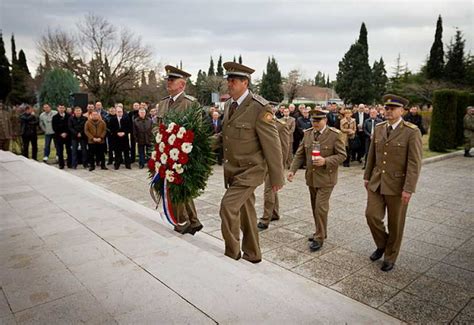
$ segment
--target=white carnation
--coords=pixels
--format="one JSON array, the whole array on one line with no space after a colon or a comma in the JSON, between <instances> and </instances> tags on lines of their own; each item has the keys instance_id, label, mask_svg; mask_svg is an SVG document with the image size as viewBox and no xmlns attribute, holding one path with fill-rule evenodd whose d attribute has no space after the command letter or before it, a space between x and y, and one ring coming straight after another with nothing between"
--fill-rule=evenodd
<instances>
[{"instance_id":1,"label":"white carnation","mask_svg":"<svg viewBox=\"0 0 474 325\"><path fill-rule=\"evenodd\" d=\"M162 164L166 164L168 157L165 153L162 153L160 159L160 160Z\"/></svg>"},{"instance_id":2,"label":"white carnation","mask_svg":"<svg viewBox=\"0 0 474 325\"><path fill-rule=\"evenodd\" d=\"M173 145L176 139L176 135L173 134L169 136L168 143L171 145Z\"/></svg>"},{"instance_id":3,"label":"white carnation","mask_svg":"<svg viewBox=\"0 0 474 325\"><path fill-rule=\"evenodd\" d=\"M181 147L182 151L187 154L189 154L192 150L193 147L191 143L187 142L184 142Z\"/></svg>"},{"instance_id":4,"label":"white carnation","mask_svg":"<svg viewBox=\"0 0 474 325\"><path fill-rule=\"evenodd\" d=\"M180 127L178 132L177 134L177 138L182 139L186 131L187 130L183 127Z\"/></svg>"},{"instance_id":5,"label":"white carnation","mask_svg":"<svg viewBox=\"0 0 474 325\"><path fill-rule=\"evenodd\" d=\"M166 180L169 182L174 182L174 175L173 171L169 170L167 170L166 173Z\"/></svg>"},{"instance_id":6,"label":"white carnation","mask_svg":"<svg viewBox=\"0 0 474 325\"><path fill-rule=\"evenodd\" d=\"M160 153L163 153L165 148L165 143L163 142L162 141L159 145L159 149Z\"/></svg>"},{"instance_id":7,"label":"white carnation","mask_svg":"<svg viewBox=\"0 0 474 325\"><path fill-rule=\"evenodd\" d=\"M174 127L176 124L177 123L171 122L168 126L168 127L166 131L166 132L171 133L173 131Z\"/></svg>"},{"instance_id":8,"label":"white carnation","mask_svg":"<svg viewBox=\"0 0 474 325\"><path fill-rule=\"evenodd\" d=\"M175 161L177 161L179 157L179 150L175 148L174 148L170 150L170 158Z\"/></svg>"},{"instance_id":9,"label":"white carnation","mask_svg":"<svg viewBox=\"0 0 474 325\"><path fill-rule=\"evenodd\" d=\"M184 169L183 169L181 164L175 163L174 165L173 163L173 168L176 172L178 174L182 174L184 171Z\"/></svg>"},{"instance_id":10,"label":"white carnation","mask_svg":"<svg viewBox=\"0 0 474 325\"><path fill-rule=\"evenodd\" d=\"M156 138L156 143L161 143L162 139L162 137L161 133L157 133Z\"/></svg>"},{"instance_id":11,"label":"white carnation","mask_svg":"<svg viewBox=\"0 0 474 325\"><path fill-rule=\"evenodd\" d=\"M156 161L157 152L156 151L152 151L151 158L152 159Z\"/></svg>"}]
</instances>

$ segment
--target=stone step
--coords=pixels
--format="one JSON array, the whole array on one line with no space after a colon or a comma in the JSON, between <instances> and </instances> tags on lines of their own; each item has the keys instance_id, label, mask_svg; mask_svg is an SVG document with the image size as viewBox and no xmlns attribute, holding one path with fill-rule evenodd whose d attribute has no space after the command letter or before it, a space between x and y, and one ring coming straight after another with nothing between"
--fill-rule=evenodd
<instances>
[{"instance_id":1,"label":"stone step","mask_svg":"<svg viewBox=\"0 0 474 325\"><path fill-rule=\"evenodd\" d=\"M396 319L282 268L267 261L254 265L243 260L235 261L223 255L223 242L204 233L193 236L176 234L159 216L157 212L56 168L7 153L0 152L0 164L26 185L40 193L45 199L41 204L57 207L63 213L58 217L27 212L32 216L23 220L38 234L69 233L69 237L59 238L47 244L67 265L78 278L83 280L93 293L101 288L105 280L91 274L95 265L102 266L107 276L120 278L120 274L113 274L107 265L120 261L126 265L126 276L136 270L144 270L163 285L214 321L220 323L340 323L344 322L371 323L400 323ZM33 208L29 203L16 207L20 210ZM179 313L179 310L169 310L170 313ZM91 238L84 244L84 237ZM102 260L97 260L97 256L103 256Z\"/></svg>"}]
</instances>

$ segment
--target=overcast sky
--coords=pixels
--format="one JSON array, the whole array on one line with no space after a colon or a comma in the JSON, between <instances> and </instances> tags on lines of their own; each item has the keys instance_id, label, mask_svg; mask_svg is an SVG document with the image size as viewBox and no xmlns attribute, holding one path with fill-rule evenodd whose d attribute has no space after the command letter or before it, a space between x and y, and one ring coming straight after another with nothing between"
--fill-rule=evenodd
<instances>
[{"instance_id":1,"label":"overcast sky","mask_svg":"<svg viewBox=\"0 0 474 325\"><path fill-rule=\"evenodd\" d=\"M275 57L284 75L293 69L300 69L306 78L312 78L318 70L330 74L331 79L335 78L341 58L358 36L361 22L365 22L368 30L370 64L382 56L390 73L399 53L411 70L418 70L426 58L433 41L437 17L441 13L443 20L443 41L446 46L453 36L457 27L463 31L466 42L466 52L473 49L474 17L474 0L391 1L339 0L323 1L278 1L236 0L232 1L178 0L173 1L153 0L128 1L120 0L81 1L69 0L0 0L0 25L6 45L7 54L10 59L10 35L15 34L17 50L24 49L32 72L41 61L35 44L48 27L74 28L76 21L85 14L90 13L103 16L117 26L125 26L141 37L153 50L156 63L177 65L182 59L184 69L195 75L199 69L208 70L210 54L214 57L215 64L220 53L225 61L241 54L245 64L256 69L255 77L260 78L269 56Z\"/></svg>"}]
</instances>

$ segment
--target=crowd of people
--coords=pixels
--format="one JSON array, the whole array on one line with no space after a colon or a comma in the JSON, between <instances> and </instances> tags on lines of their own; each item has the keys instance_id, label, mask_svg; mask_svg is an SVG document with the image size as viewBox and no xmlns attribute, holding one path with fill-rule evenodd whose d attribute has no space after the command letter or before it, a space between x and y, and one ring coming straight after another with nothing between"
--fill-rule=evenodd
<instances>
[{"instance_id":1,"label":"crowd of people","mask_svg":"<svg viewBox=\"0 0 474 325\"><path fill-rule=\"evenodd\" d=\"M143 169L147 162L152 144L152 134L153 128L156 123L156 108L149 109L147 103L134 103L130 111L126 112L122 104L118 103L106 111L103 107L102 102L88 103L85 113L81 107L68 108L63 104L58 104L55 111L47 102L42 107L42 111L38 116L32 106L28 105L16 106L9 111L0 102L0 114L1 144L3 150L11 150L28 158L38 160L38 138L39 128L44 135L44 144L43 161L48 164L51 154L51 143L55 144L57 161L60 169L69 168L75 169L80 165L92 171L98 166L102 169L108 169L106 165L113 165L116 170L123 164L128 170L136 160L138 152L138 166Z\"/></svg>"}]
</instances>

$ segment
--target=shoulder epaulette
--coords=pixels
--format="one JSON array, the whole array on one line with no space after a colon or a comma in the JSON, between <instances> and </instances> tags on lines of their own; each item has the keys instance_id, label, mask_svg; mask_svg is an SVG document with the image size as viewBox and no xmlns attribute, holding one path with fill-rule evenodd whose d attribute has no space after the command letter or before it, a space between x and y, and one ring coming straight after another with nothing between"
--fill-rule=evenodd
<instances>
[{"instance_id":1,"label":"shoulder epaulette","mask_svg":"<svg viewBox=\"0 0 474 325\"><path fill-rule=\"evenodd\" d=\"M260 96L252 93L252 98L262 105L263 106L265 106L270 103L267 100Z\"/></svg>"},{"instance_id":2,"label":"shoulder epaulette","mask_svg":"<svg viewBox=\"0 0 474 325\"><path fill-rule=\"evenodd\" d=\"M169 94L168 96L162 98L161 100L165 100L169 98L170 98Z\"/></svg>"},{"instance_id":3,"label":"shoulder epaulette","mask_svg":"<svg viewBox=\"0 0 474 325\"><path fill-rule=\"evenodd\" d=\"M412 129L417 129L418 127L418 126L410 122L404 121L403 120L404 125Z\"/></svg>"},{"instance_id":4,"label":"shoulder epaulette","mask_svg":"<svg viewBox=\"0 0 474 325\"><path fill-rule=\"evenodd\" d=\"M340 134L342 132L338 129L333 127L328 127L329 129L330 130L336 133Z\"/></svg>"},{"instance_id":5,"label":"shoulder epaulette","mask_svg":"<svg viewBox=\"0 0 474 325\"><path fill-rule=\"evenodd\" d=\"M314 128L312 127L309 128L305 129L304 128L303 132L307 132L312 130Z\"/></svg>"},{"instance_id":6,"label":"shoulder epaulette","mask_svg":"<svg viewBox=\"0 0 474 325\"><path fill-rule=\"evenodd\" d=\"M377 123L376 126L376 127L380 126L385 125L389 122L386 121L382 121L384 122Z\"/></svg>"},{"instance_id":7,"label":"shoulder epaulette","mask_svg":"<svg viewBox=\"0 0 474 325\"><path fill-rule=\"evenodd\" d=\"M195 97L185 94L185 96L184 97L189 100L192 101L196 101L197 99Z\"/></svg>"}]
</instances>

